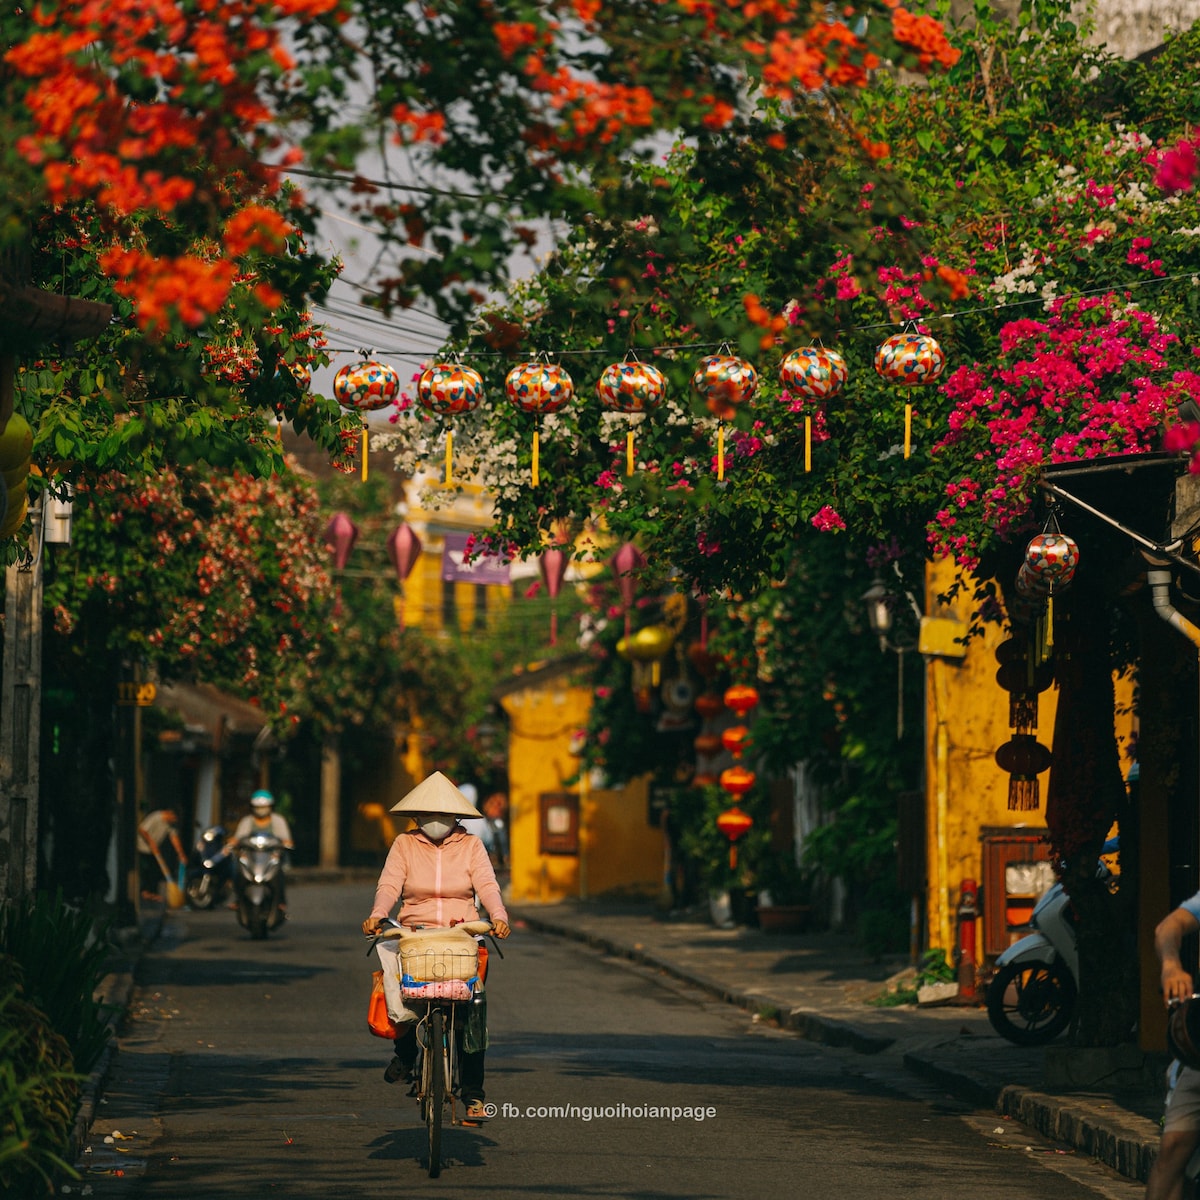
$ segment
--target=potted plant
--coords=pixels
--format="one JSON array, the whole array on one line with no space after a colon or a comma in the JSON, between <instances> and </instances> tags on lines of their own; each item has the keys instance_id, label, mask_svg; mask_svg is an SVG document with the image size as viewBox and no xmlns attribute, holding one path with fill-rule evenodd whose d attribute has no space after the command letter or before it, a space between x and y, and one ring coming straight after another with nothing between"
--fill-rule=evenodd
<instances>
[{"instance_id":1,"label":"potted plant","mask_svg":"<svg viewBox=\"0 0 1200 1200\"><path fill-rule=\"evenodd\" d=\"M793 854L771 852L763 856L756 878L759 890L757 911L759 927L765 932L800 932L807 928L812 914L812 877L810 871L796 863Z\"/></svg>"}]
</instances>

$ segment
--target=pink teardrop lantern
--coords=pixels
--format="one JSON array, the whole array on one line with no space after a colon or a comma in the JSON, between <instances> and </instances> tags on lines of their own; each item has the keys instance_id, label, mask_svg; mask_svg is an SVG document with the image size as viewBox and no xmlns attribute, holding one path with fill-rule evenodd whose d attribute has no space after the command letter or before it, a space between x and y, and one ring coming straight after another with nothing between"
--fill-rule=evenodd
<instances>
[{"instance_id":1,"label":"pink teardrop lantern","mask_svg":"<svg viewBox=\"0 0 1200 1200\"><path fill-rule=\"evenodd\" d=\"M631 610L636 592L637 582L633 574L646 564L645 555L632 543L624 543L610 558L609 565L616 576L623 602L625 613L625 632L627 639L631 633Z\"/></svg>"},{"instance_id":2,"label":"pink teardrop lantern","mask_svg":"<svg viewBox=\"0 0 1200 1200\"><path fill-rule=\"evenodd\" d=\"M326 528L324 538L327 550L333 555L335 568L340 570L345 567L359 534L358 526L344 513L339 512L334 514Z\"/></svg>"},{"instance_id":3,"label":"pink teardrop lantern","mask_svg":"<svg viewBox=\"0 0 1200 1200\"><path fill-rule=\"evenodd\" d=\"M389 536L386 542L387 552L401 585L405 582L419 559L422 549L421 538L406 524L401 524ZM404 626L403 597L402 593L397 602L397 614L400 627Z\"/></svg>"},{"instance_id":4,"label":"pink teardrop lantern","mask_svg":"<svg viewBox=\"0 0 1200 1200\"><path fill-rule=\"evenodd\" d=\"M568 564L568 557L564 551L552 548L544 551L539 560L539 571L551 601L550 634L550 645L557 645L557 612L553 603L560 593Z\"/></svg>"}]
</instances>

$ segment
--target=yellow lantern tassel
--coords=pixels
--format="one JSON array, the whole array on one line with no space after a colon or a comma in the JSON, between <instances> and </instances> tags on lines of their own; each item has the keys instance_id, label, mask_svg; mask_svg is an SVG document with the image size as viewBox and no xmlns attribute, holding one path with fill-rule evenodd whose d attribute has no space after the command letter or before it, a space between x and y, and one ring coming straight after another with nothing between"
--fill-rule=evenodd
<instances>
[{"instance_id":1,"label":"yellow lantern tassel","mask_svg":"<svg viewBox=\"0 0 1200 1200\"><path fill-rule=\"evenodd\" d=\"M635 469L634 432L631 428L627 433L626 444L626 470L627 476L633 476Z\"/></svg>"},{"instance_id":2,"label":"yellow lantern tassel","mask_svg":"<svg viewBox=\"0 0 1200 1200\"><path fill-rule=\"evenodd\" d=\"M811 444L811 416L805 416L805 439L804 466L805 472L811 472L812 467Z\"/></svg>"},{"instance_id":3,"label":"yellow lantern tassel","mask_svg":"<svg viewBox=\"0 0 1200 1200\"><path fill-rule=\"evenodd\" d=\"M1053 632L1053 593L1051 592L1047 599L1045 646L1048 652L1054 645Z\"/></svg>"},{"instance_id":4,"label":"yellow lantern tassel","mask_svg":"<svg viewBox=\"0 0 1200 1200\"><path fill-rule=\"evenodd\" d=\"M445 453L445 485L450 486L452 479L453 432L448 429L446 434Z\"/></svg>"},{"instance_id":5,"label":"yellow lantern tassel","mask_svg":"<svg viewBox=\"0 0 1200 1200\"><path fill-rule=\"evenodd\" d=\"M724 479L724 429L723 424L719 424L718 428L717 449L717 477L719 481Z\"/></svg>"},{"instance_id":6,"label":"yellow lantern tassel","mask_svg":"<svg viewBox=\"0 0 1200 1200\"><path fill-rule=\"evenodd\" d=\"M531 479L532 486L536 487L539 483L539 457L540 441L539 432L536 428L533 433L532 442L532 456Z\"/></svg>"},{"instance_id":7,"label":"yellow lantern tassel","mask_svg":"<svg viewBox=\"0 0 1200 1200\"><path fill-rule=\"evenodd\" d=\"M365 482L368 478L368 461L369 439L368 428L364 422L361 437L361 479Z\"/></svg>"},{"instance_id":8,"label":"yellow lantern tassel","mask_svg":"<svg viewBox=\"0 0 1200 1200\"><path fill-rule=\"evenodd\" d=\"M911 403L906 402L905 407L904 457L906 459L910 458L911 448L911 428L912 408Z\"/></svg>"}]
</instances>

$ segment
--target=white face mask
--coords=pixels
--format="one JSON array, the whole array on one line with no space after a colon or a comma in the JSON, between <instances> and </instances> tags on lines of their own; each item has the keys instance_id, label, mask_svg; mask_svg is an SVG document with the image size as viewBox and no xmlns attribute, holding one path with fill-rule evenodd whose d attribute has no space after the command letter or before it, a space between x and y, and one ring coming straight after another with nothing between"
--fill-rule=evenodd
<instances>
[{"instance_id":1,"label":"white face mask","mask_svg":"<svg viewBox=\"0 0 1200 1200\"><path fill-rule=\"evenodd\" d=\"M418 817L418 825L422 832L433 842L439 842L445 839L455 827L457 823L452 817L440 815Z\"/></svg>"}]
</instances>

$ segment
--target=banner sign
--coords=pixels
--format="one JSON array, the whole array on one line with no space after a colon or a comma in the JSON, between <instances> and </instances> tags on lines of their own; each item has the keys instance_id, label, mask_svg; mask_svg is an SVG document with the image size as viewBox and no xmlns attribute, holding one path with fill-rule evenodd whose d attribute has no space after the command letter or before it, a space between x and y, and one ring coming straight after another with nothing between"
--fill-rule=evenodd
<instances>
[{"instance_id":1,"label":"banner sign","mask_svg":"<svg viewBox=\"0 0 1200 1200\"><path fill-rule=\"evenodd\" d=\"M441 577L444 582L460 582L481 585L498 585L507 586L510 582L510 565L493 555L482 555L475 557L468 563L464 559L469 534L447 532L444 537Z\"/></svg>"}]
</instances>

